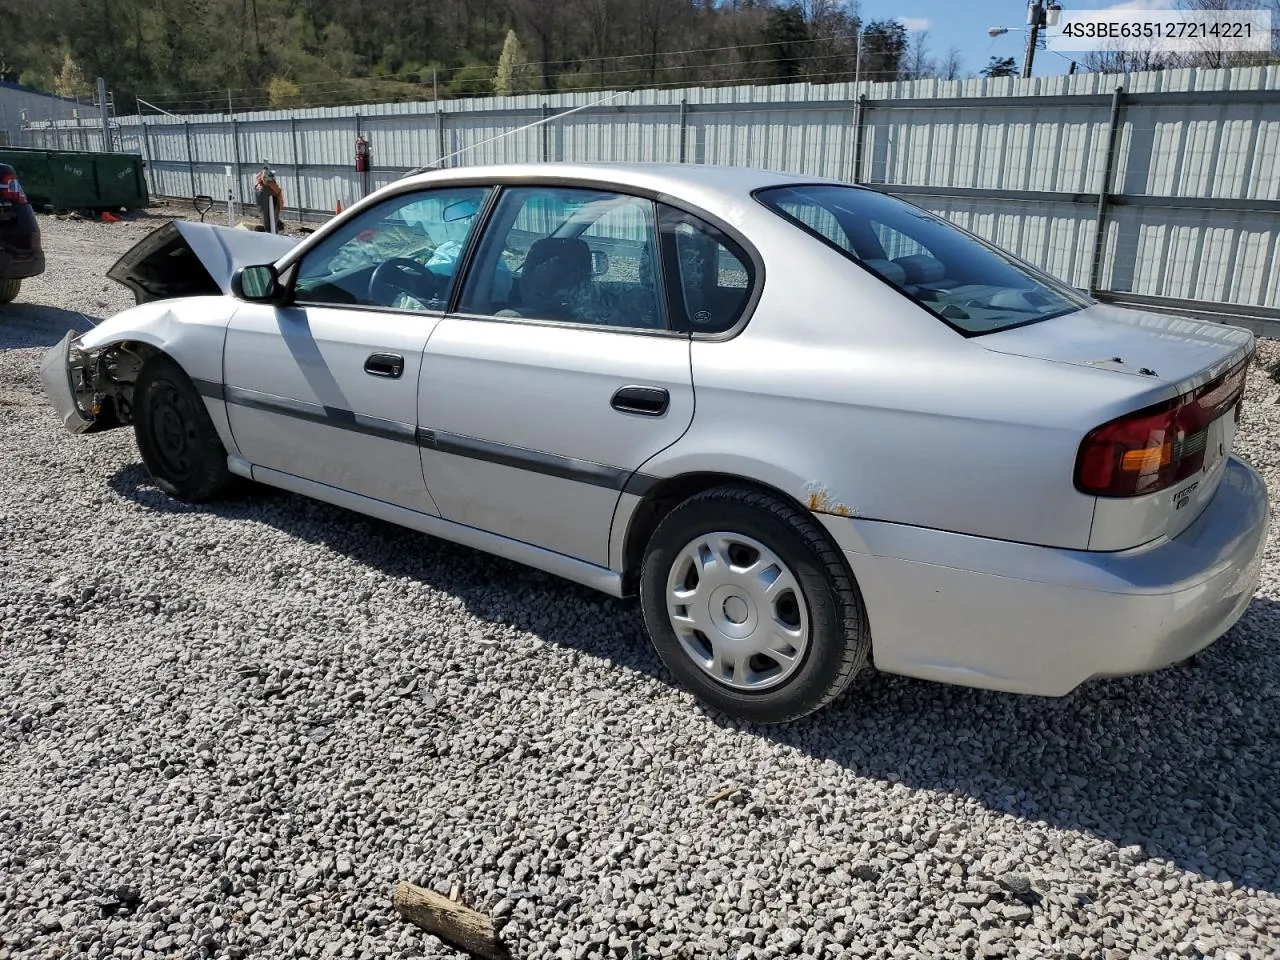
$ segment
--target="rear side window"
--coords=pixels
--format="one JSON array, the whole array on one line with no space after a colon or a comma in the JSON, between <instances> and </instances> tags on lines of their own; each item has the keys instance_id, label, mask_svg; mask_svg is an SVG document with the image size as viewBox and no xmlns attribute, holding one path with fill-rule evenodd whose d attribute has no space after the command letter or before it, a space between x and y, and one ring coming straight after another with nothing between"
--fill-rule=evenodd
<instances>
[{"instance_id":1,"label":"rear side window","mask_svg":"<svg viewBox=\"0 0 1280 960\"><path fill-rule=\"evenodd\" d=\"M749 304L756 279L752 260L739 244L720 230L697 217L671 207L661 206L662 229L666 246L669 276L674 276L676 311L682 329L697 333L721 334L734 327L742 318Z\"/></svg>"},{"instance_id":2,"label":"rear side window","mask_svg":"<svg viewBox=\"0 0 1280 960\"><path fill-rule=\"evenodd\" d=\"M1083 309L1091 302L1075 290L976 237L915 206L873 190L834 184L812 184L764 189L755 193L758 201L875 274L963 334L976 335L1028 324Z\"/></svg>"}]
</instances>

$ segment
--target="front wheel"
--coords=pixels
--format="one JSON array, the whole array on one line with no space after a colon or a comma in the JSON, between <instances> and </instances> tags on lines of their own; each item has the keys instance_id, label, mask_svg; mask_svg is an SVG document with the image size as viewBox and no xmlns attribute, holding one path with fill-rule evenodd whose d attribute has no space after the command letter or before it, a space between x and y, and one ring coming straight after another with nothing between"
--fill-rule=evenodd
<instances>
[{"instance_id":1,"label":"front wheel","mask_svg":"<svg viewBox=\"0 0 1280 960\"><path fill-rule=\"evenodd\" d=\"M12 302L19 294L22 282L21 279L4 279L0 281L0 304L6 304Z\"/></svg>"},{"instance_id":2,"label":"front wheel","mask_svg":"<svg viewBox=\"0 0 1280 960\"><path fill-rule=\"evenodd\" d=\"M739 719L768 723L791 721L826 706L842 693L870 655L870 638L861 597L839 554L809 513L768 493L737 487L720 487L695 496L675 508L659 525L649 544L641 571L640 594L646 625L658 653L677 679L705 703Z\"/></svg>"},{"instance_id":3,"label":"front wheel","mask_svg":"<svg viewBox=\"0 0 1280 960\"><path fill-rule=\"evenodd\" d=\"M157 486L172 497L191 502L203 502L214 498L229 485L230 475L227 466L227 454L201 397L180 366L166 356L161 355L148 359L135 384L133 404L135 438L143 460Z\"/></svg>"}]
</instances>

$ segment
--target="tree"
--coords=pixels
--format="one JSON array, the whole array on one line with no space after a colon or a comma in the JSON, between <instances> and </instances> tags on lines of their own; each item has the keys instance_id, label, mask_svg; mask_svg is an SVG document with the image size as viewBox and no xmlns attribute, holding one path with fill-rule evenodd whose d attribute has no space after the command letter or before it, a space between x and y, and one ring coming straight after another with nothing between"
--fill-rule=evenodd
<instances>
[{"instance_id":1,"label":"tree","mask_svg":"<svg viewBox=\"0 0 1280 960\"><path fill-rule=\"evenodd\" d=\"M936 65L930 56L928 44L928 30L919 30L911 38L901 64L899 79L906 80L913 80L924 79L932 77L936 69Z\"/></svg>"},{"instance_id":2,"label":"tree","mask_svg":"<svg viewBox=\"0 0 1280 960\"><path fill-rule=\"evenodd\" d=\"M300 88L297 84L285 78L275 77L270 82L268 87L269 105L273 108L292 106L300 104L302 100Z\"/></svg>"},{"instance_id":3,"label":"tree","mask_svg":"<svg viewBox=\"0 0 1280 960\"><path fill-rule=\"evenodd\" d=\"M511 9L527 26L528 31L537 40L538 64L542 90L548 93L555 91L553 82L556 60L556 42L559 33L561 0L510 0Z\"/></svg>"},{"instance_id":4,"label":"tree","mask_svg":"<svg viewBox=\"0 0 1280 960\"><path fill-rule=\"evenodd\" d=\"M1012 57L1002 57L992 56L988 64L981 72L981 76L990 78L1009 77L1017 75L1016 60Z\"/></svg>"},{"instance_id":5,"label":"tree","mask_svg":"<svg viewBox=\"0 0 1280 960\"><path fill-rule=\"evenodd\" d=\"M455 97L471 97L488 95L493 92L494 69L488 64L475 62L461 66L455 70L446 87L446 92Z\"/></svg>"},{"instance_id":6,"label":"tree","mask_svg":"<svg viewBox=\"0 0 1280 960\"><path fill-rule=\"evenodd\" d=\"M526 92L530 89L534 71L529 63L524 49L514 29L510 29L507 33L498 63L493 85L494 92L501 96L509 96Z\"/></svg>"},{"instance_id":7,"label":"tree","mask_svg":"<svg viewBox=\"0 0 1280 960\"><path fill-rule=\"evenodd\" d=\"M934 58L930 53L928 45L928 30L919 31L913 36L901 66L900 79L905 80L933 79L958 80L962 72L962 62L958 48L952 46L941 61Z\"/></svg>"},{"instance_id":8,"label":"tree","mask_svg":"<svg viewBox=\"0 0 1280 960\"><path fill-rule=\"evenodd\" d=\"M92 88L80 67L73 59L69 53L65 53L60 73L54 84L54 90L59 96L74 99L91 95Z\"/></svg>"},{"instance_id":9,"label":"tree","mask_svg":"<svg viewBox=\"0 0 1280 960\"><path fill-rule=\"evenodd\" d=\"M772 74L775 78L785 81L796 80L802 72L808 31L803 12L798 3L783 7L777 7L770 11L765 29L765 37L773 67Z\"/></svg>"},{"instance_id":10,"label":"tree","mask_svg":"<svg viewBox=\"0 0 1280 960\"><path fill-rule=\"evenodd\" d=\"M953 46L948 49L947 54L938 66L936 74L937 78L948 81L958 80L962 77L964 70L963 60L958 47Z\"/></svg>"},{"instance_id":11,"label":"tree","mask_svg":"<svg viewBox=\"0 0 1280 960\"><path fill-rule=\"evenodd\" d=\"M862 45L862 77L867 80L883 82L897 80L908 45L907 27L895 20L879 20L868 23L863 34Z\"/></svg>"}]
</instances>

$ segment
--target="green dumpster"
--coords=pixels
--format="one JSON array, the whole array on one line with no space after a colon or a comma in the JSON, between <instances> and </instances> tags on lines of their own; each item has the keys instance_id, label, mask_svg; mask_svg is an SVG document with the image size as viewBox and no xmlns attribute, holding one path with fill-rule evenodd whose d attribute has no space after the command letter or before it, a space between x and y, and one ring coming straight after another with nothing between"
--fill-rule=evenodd
<instances>
[{"instance_id":1,"label":"green dumpster","mask_svg":"<svg viewBox=\"0 0 1280 960\"><path fill-rule=\"evenodd\" d=\"M66 209L109 209L145 207L149 202L141 156L125 154L16 148L0 148L0 162L14 167L32 204L39 208Z\"/></svg>"},{"instance_id":2,"label":"green dumpster","mask_svg":"<svg viewBox=\"0 0 1280 960\"><path fill-rule=\"evenodd\" d=\"M149 199L143 168L144 164L141 157L133 154L93 154L97 177L98 193L104 207L140 208L147 206Z\"/></svg>"}]
</instances>

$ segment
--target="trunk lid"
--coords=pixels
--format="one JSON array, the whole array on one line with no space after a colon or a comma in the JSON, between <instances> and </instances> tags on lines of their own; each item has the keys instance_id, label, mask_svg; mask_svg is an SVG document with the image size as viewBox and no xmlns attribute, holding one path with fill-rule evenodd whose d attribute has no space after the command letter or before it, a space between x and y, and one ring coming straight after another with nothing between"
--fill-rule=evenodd
<instances>
[{"instance_id":1,"label":"trunk lid","mask_svg":"<svg viewBox=\"0 0 1280 960\"><path fill-rule=\"evenodd\" d=\"M1254 337L1248 330L1223 324L1099 304L1065 316L980 337L976 341L991 351L1109 370L1142 378L1149 388L1154 383L1166 384L1180 393L1203 382L1247 356L1253 349Z\"/></svg>"},{"instance_id":2,"label":"trunk lid","mask_svg":"<svg viewBox=\"0 0 1280 960\"><path fill-rule=\"evenodd\" d=\"M1114 415L1118 416L1190 393L1212 384L1252 356L1255 340L1250 330L1222 324L1105 305L1095 305L1073 314L976 338L975 343L995 352L1108 371L1133 382L1132 401ZM1096 497L1089 549L1120 550L1181 533L1198 517L1216 492L1234 443L1239 407L1238 403L1211 422L1204 433L1204 462L1201 470L1160 491L1129 497ZM1081 437L1100 424L1082 423Z\"/></svg>"},{"instance_id":3,"label":"trunk lid","mask_svg":"<svg viewBox=\"0 0 1280 960\"><path fill-rule=\"evenodd\" d=\"M106 275L132 291L138 304L177 297L230 294L230 277L241 267L275 262L299 241L289 237L210 224L173 220L149 233L114 264Z\"/></svg>"}]
</instances>

